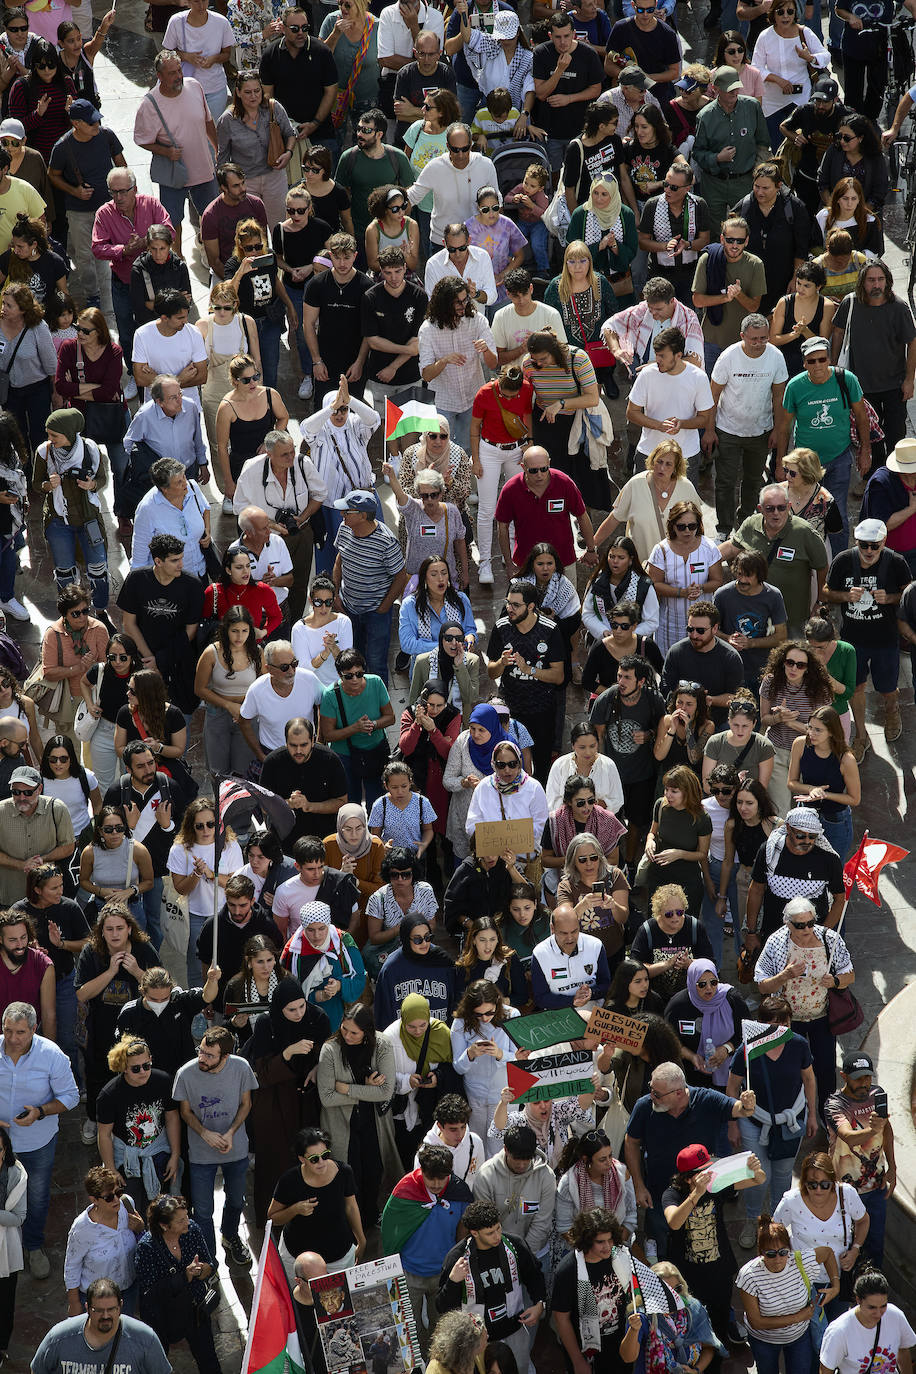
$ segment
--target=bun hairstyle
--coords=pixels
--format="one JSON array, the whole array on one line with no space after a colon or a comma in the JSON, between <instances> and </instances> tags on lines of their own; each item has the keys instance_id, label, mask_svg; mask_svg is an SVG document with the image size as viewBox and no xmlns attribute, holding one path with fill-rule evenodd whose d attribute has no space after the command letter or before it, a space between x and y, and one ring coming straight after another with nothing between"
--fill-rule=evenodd
<instances>
[{"instance_id":1,"label":"bun hairstyle","mask_svg":"<svg viewBox=\"0 0 916 1374\"><path fill-rule=\"evenodd\" d=\"M524 380L524 375L521 368L515 363L510 363L501 367L499 375L499 382L501 390L515 392L520 390Z\"/></svg>"}]
</instances>

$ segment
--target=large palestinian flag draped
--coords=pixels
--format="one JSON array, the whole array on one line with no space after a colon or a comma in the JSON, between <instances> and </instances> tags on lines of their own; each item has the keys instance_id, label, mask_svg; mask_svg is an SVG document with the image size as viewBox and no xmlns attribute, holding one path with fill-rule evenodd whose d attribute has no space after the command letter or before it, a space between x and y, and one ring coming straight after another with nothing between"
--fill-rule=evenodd
<instances>
[{"instance_id":1,"label":"large palestinian flag draped","mask_svg":"<svg viewBox=\"0 0 916 1374\"><path fill-rule=\"evenodd\" d=\"M272 1222L268 1221L259 1262L246 1347L240 1374L286 1374L305 1374L305 1366L297 1330L292 1297L277 1247L271 1236Z\"/></svg>"}]
</instances>

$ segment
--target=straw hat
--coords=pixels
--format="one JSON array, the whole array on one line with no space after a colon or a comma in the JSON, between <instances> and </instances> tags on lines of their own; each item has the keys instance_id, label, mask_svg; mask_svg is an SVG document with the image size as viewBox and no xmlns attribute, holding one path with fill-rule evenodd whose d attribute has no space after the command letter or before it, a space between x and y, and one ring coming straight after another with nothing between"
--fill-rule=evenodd
<instances>
[{"instance_id":1,"label":"straw hat","mask_svg":"<svg viewBox=\"0 0 916 1374\"><path fill-rule=\"evenodd\" d=\"M916 475L916 439L910 438L905 438L897 443L892 454L886 459L886 465L890 470L905 475Z\"/></svg>"}]
</instances>

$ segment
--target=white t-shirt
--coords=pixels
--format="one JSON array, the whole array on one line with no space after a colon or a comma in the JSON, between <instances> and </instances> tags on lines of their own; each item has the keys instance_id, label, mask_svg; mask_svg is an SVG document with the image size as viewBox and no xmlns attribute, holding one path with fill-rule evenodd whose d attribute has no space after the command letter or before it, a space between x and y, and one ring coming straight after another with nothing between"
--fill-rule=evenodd
<instances>
[{"instance_id":1,"label":"white t-shirt","mask_svg":"<svg viewBox=\"0 0 916 1374\"><path fill-rule=\"evenodd\" d=\"M854 1242L854 1223L865 1215L865 1208L855 1189L849 1184L841 1184L845 1212L845 1244L843 1220L838 1201L832 1214L825 1222L815 1216L806 1205L797 1187L784 1194L774 1212L774 1219L786 1226L795 1248L830 1246L838 1257ZM828 1276L824 1266L820 1266L817 1281L827 1283Z\"/></svg>"},{"instance_id":2,"label":"white t-shirt","mask_svg":"<svg viewBox=\"0 0 916 1374\"><path fill-rule=\"evenodd\" d=\"M757 1256L742 1267L737 1275L736 1286L744 1293L748 1293L757 1299L761 1317L770 1317L799 1311L809 1304L809 1291L794 1257L790 1256L784 1269L777 1274L768 1270L762 1257ZM801 1322L774 1329L760 1331L753 1329L754 1338L768 1344L787 1345L799 1338L807 1328L807 1323ZM813 1249L800 1247L799 1252L809 1283L813 1284L817 1279L819 1268Z\"/></svg>"},{"instance_id":3,"label":"white t-shirt","mask_svg":"<svg viewBox=\"0 0 916 1374\"><path fill-rule=\"evenodd\" d=\"M336 635L338 645L341 650L353 648L353 633L351 620L346 615L338 614L328 624L319 628L312 628L300 620L293 627L291 637L294 653L301 663L310 664L324 650L324 635L329 632ZM338 679L334 656L330 655L318 669L313 669L323 686L333 686Z\"/></svg>"},{"instance_id":4,"label":"white t-shirt","mask_svg":"<svg viewBox=\"0 0 916 1374\"><path fill-rule=\"evenodd\" d=\"M59 780L45 778L43 792L47 796L58 798L64 802L70 814L75 836L78 837L91 819L89 806L78 777ZM98 782L95 774L86 768L86 778L91 791L97 788Z\"/></svg>"},{"instance_id":5,"label":"white t-shirt","mask_svg":"<svg viewBox=\"0 0 916 1374\"><path fill-rule=\"evenodd\" d=\"M259 740L265 752L285 745L285 725L291 719L299 716L314 721L314 710L324 688L315 673L307 668L300 667L295 670L292 692L284 697L275 693L269 673L257 679L248 690L239 712L247 720L257 719Z\"/></svg>"},{"instance_id":6,"label":"white t-shirt","mask_svg":"<svg viewBox=\"0 0 916 1374\"><path fill-rule=\"evenodd\" d=\"M214 843L195 844L189 851L183 844L176 842L172 846L168 856L167 867L170 873L180 876L190 876L194 870L194 858L201 857L212 870L214 855ZM214 884L202 877L188 897L189 914L210 918L214 913ZM219 865L219 874L230 875L242 868L244 858L240 845L235 840L222 848Z\"/></svg>"},{"instance_id":7,"label":"white t-shirt","mask_svg":"<svg viewBox=\"0 0 916 1374\"><path fill-rule=\"evenodd\" d=\"M520 316L511 303L501 308L494 316L491 328L498 348L513 349L525 344L530 334L552 327L561 343L567 343L567 338L561 315L556 309L541 302L536 302L534 312L525 316Z\"/></svg>"},{"instance_id":8,"label":"white t-shirt","mask_svg":"<svg viewBox=\"0 0 916 1374\"><path fill-rule=\"evenodd\" d=\"M320 885L306 885L298 875L280 884L275 891L272 913L275 920L281 922L285 920L289 923L287 933L289 938L301 927L300 909L305 903L315 901Z\"/></svg>"},{"instance_id":9,"label":"white t-shirt","mask_svg":"<svg viewBox=\"0 0 916 1374\"><path fill-rule=\"evenodd\" d=\"M207 13L205 26L196 27L187 23L188 11L171 15L162 41L163 47L209 56L219 54L225 47L234 47L236 40L232 27L224 16L211 12ZM223 64L215 64L209 68L200 68L182 61L183 75L197 80L206 94L215 94L226 89L226 72Z\"/></svg>"},{"instance_id":10,"label":"white t-shirt","mask_svg":"<svg viewBox=\"0 0 916 1374\"><path fill-rule=\"evenodd\" d=\"M755 437L769 432L774 424L772 385L786 382L788 375L784 356L779 349L768 343L761 357L753 358L748 356L740 342L725 348L714 363L712 380L725 386L718 402L716 425L727 433L742 437Z\"/></svg>"},{"instance_id":11,"label":"white t-shirt","mask_svg":"<svg viewBox=\"0 0 916 1374\"><path fill-rule=\"evenodd\" d=\"M175 335L167 337L160 332L156 321L150 321L135 332L132 357L134 362L146 363L156 374L168 374L176 376L191 362L207 362L206 344L195 326L186 323ZM144 387L144 399L149 400L149 389Z\"/></svg>"},{"instance_id":12,"label":"white t-shirt","mask_svg":"<svg viewBox=\"0 0 916 1374\"><path fill-rule=\"evenodd\" d=\"M853 1309L829 1324L824 1334L820 1357L821 1364L842 1374L864 1374L871 1361L871 1374L895 1374L898 1369L898 1353L901 1348L909 1348L916 1344L916 1334L899 1308L890 1302L880 1322L880 1331L863 1327ZM872 1349L876 1352L872 1361Z\"/></svg>"},{"instance_id":13,"label":"white t-shirt","mask_svg":"<svg viewBox=\"0 0 916 1374\"><path fill-rule=\"evenodd\" d=\"M713 400L708 378L701 369L685 364L681 374L662 374L654 363L643 368L637 377L630 393L630 401L644 409L647 416L658 421L671 418L692 420L699 412L712 408ZM700 429L690 428L679 431L675 436L685 458L695 455L700 451ZM667 436L657 429L643 428L637 450L647 455Z\"/></svg>"}]
</instances>

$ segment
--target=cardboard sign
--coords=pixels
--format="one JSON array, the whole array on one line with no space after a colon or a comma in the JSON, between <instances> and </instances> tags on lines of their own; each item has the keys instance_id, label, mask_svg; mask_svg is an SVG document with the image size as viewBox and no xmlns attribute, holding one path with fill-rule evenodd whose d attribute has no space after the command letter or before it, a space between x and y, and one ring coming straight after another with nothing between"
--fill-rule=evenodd
<instances>
[{"instance_id":1,"label":"cardboard sign","mask_svg":"<svg viewBox=\"0 0 916 1374\"><path fill-rule=\"evenodd\" d=\"M593 1092L592 1074L594 1070L591 1053L581 1050L542 1056L519 1063L508 1062L507 1067L508 1084L513 1090L515 1104L566 1098Z\"/></svg>"},{"instance_id":2,"label":"cardboard sign","mask_svg":"<svg viewBox=\"0 0 916 1374\"><path fill-rule=\"evenodd\" d=\"M587 1034L597 1036L601 1043L614 1045L637 1055L642 1049L648 1027L645 1021L618 1013L606 1008L594 1008L586 1029Z\"/></svg>"},{"instance_id":3,"label":"cardboard sign","mask_svg":"<svg viewBox=\"0 0 916 1374\"><path fill-rule=\"evenodd\" d=\"M516 855L528 855L534 852L533 820L529 817L488 822L478 822L475 826L475 849L477 856L498 856L508 850Z\"/></svg>"},{"instance_id":4,"label":"cardboard sign","mask_svg":"<svg viewBox=\"0 0 916 1374\"><path fill-rule=\"evenodd\" d=\"M512 1018L504 1023L504 1029L517 1046L536 1052L567 1041L583 1038L585 1031L582 1016L572 1008L558 1008L525 1016Z\"/></svg>"}]
</instances>

